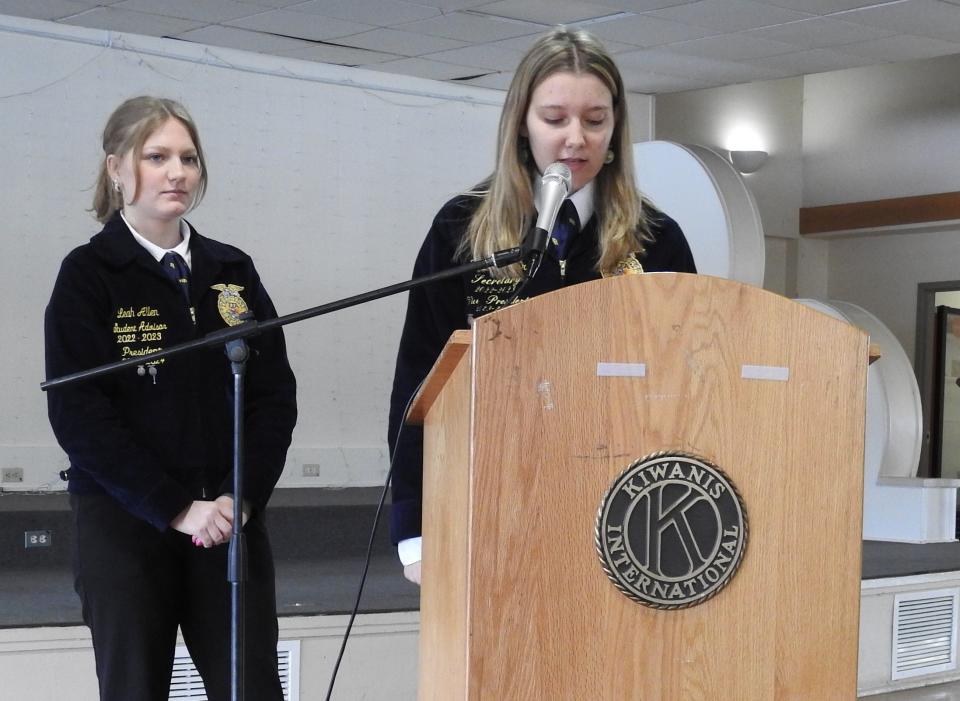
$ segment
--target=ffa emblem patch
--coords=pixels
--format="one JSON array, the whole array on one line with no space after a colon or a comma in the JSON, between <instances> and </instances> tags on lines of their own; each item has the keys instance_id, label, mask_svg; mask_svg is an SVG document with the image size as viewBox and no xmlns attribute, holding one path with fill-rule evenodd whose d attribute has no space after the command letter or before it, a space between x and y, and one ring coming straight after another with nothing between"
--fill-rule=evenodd
<instances>
[{"instance_id":1,"label":"ffa emblem patch","mask_svg":"<svg viewBox=\"0 0 960 701\"><path fill-rule=\"evenodd\" d=\"M248 311L247 305L239 293L244 287L232 284L217 284L211 286L211 289L218 290L220 294L217 299L217 305L219 313L228 326L234 326L244 323L240 316Z\"/></svg>"},{"instance_id":2,"label":"ffa emblem patch","mask_svg":"<svg viewBox=\"0 0 960 701\"><path fill-rule=\"evenodd\" d=\"M736 573L747 547L748 529L746 509L734 484L721 469L701 458L680 452L660 452L634 462L614 481L601 504L596 522L595 541L603 569L616 587L629 598L652 608L671 609L690 607L710 599L726 586Z\"/></svg>"},{"instance_id":3,"label":"ffa emblem patch","mask_svg":"<svg viewBox=\"0 0 960 701\"><path fill-rule=\"evenodd\" d=\"M631 254L617 263L611 270L601 272L603 277L608 277L624 275L640 274L644 272L642 265L637 259L634 254Z\"/></svg>"}]
</instances>

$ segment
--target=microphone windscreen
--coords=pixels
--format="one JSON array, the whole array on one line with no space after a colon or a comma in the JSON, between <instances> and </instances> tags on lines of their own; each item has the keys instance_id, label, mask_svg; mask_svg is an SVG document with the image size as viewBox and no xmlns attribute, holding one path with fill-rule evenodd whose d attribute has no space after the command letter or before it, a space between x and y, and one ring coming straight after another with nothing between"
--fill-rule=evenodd
<instances>
[{"instance_id":1,"label":"microphone windscreen","mask_svg":"<svg viewBox=\"0 0 960 701\"><path fill-rule=\"evenodd\" d=\"M569 192L572 181L572 175L568 166L560 162L554 162L544 170L541 181L540 198L536 228L549 233L552 229L561 205Z\"/></svg>"},{"instance_id":2,"label":"microphone windscreen","mask_svg":"<svg viewBox=\"0 0 960 701\"><path fill-rule=\"evenodd\" d=\"M561 162L555 162L548 166L543 173L543 180L552 179L558 179L563 183L565 192L568 193L572 185L572 174L568 166Z\"/></svg>"}]
</instances>

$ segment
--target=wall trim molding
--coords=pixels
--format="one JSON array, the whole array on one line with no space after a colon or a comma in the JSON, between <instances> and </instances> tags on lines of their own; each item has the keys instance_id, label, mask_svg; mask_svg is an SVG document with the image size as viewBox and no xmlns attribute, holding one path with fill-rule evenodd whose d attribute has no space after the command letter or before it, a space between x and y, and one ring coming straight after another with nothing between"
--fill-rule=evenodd
<instances>
[{"instance_id":1,"label":"wall trim molding","mask_svg":"<svg viewBox=\"0 0 960 701\"><path fill-rule=\"evenodd\" d=\"M801 208L799 212L799 231L801 235L853 233L864 233L868 231L887 230L899 232L921 225L960 221L960 191L952 192Z\"/></svg>"}]
</instances>

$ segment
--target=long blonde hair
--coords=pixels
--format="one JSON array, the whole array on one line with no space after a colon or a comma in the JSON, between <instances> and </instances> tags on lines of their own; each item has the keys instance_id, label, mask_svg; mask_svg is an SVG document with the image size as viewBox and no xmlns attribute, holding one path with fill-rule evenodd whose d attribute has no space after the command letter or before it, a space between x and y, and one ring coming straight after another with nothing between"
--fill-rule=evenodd
<instances>
[{"instance_id":1,"label":"long blonde hair","mask_svg":"<svg viewBox=\"0 0 960 701\"><path fill-rule=\"evenodd\" d=\"M631 253L641 253L650 237L648 223L643 211L643 200L635 185L632 152L624 87L619 70L600 42L587 32L558 27L539 39L521 60L507 93L499 124L496 163L494 173L468 193L482 198L457 253L474 259L488 256L496 251L520 245L535 216L533 180L538 175L527 139L521 134L534 90L548 77L558 72L595 75L611 93L614 111L614 129L610 144L614 159L603 167L595 179L595 215L598 219L599 235L597 271L609 270ZM516 278L520 270L512 269L507 274Z\"/></svg>"},{"instance_id":2,"label":"long blonde hair","mask_svg":"<svg viewBox=\"0 0 960 701\"><path fill-rule=\"evenodd\" d=\"M196 149L200 171L200 180L191 208L199 204L207 188L207 168L195 123L183 105L170 99L147 96L138 96L124 101L110 116L104 129L102 137L103 158L94 188L92 210L99 222L105 222L124 205L123 196L114 186L107 169L107 157L111 155L121 158L128 152L133 151L133 162L138 163L142 155L142 148L149 136L171 118L178 120L187 130ZM134 168L135 184L134 192L130 195L131 201L135 201L139 193L140 182L139 170Z\"/></svg>"}]
</instances>

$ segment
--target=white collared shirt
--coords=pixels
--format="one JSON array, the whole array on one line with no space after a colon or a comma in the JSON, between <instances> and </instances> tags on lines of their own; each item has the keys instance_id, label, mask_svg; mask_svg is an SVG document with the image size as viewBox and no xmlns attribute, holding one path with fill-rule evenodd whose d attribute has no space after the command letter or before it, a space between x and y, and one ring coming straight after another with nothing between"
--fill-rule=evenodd
<instances>
[{"instance_id":1,"label":"white collared shirt","mask_svg":"<svg viewBox=\"0 0 960 701\"><path fill-rule=\"evenodd\" d=\"M178 253L184 260L188 268L192 270L192 259L190 249L190 229L185 220L180 219L180 231L182 239L180 243L175 247L171 249L165 249L153 243L141 235L131 224L125 217L122 211L120 213L121 217L133 235L136 241L142 246L159 262L160 262L165 254L171 251Z\"/></svg>"}]
</instances>

